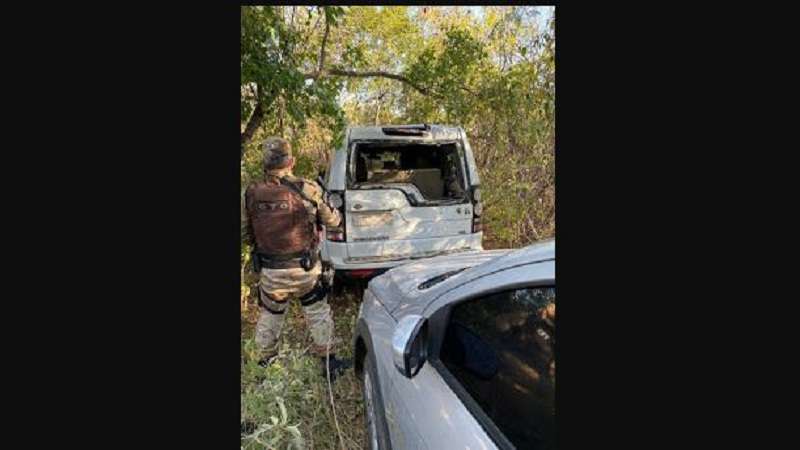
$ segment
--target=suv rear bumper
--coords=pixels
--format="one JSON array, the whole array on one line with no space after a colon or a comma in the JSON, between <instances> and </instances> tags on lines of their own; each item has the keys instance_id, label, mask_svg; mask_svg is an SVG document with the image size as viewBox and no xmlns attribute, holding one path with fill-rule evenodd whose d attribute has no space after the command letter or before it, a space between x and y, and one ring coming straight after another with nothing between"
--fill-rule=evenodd
<instances>
[{"instance_id":1,"label":"suv rear bumper","mask_svg":"<svg viewBox=\"0 0 800 450\"><path fill-rule=\"evenodd\" d=\"M419 247L430 250L421 251L410 256L406 255L400 256L382 254L383 243L379 242L374 243L375 247L375 255L355 257L348 257L348 246L354 244L345 242L336 242L324 240L322 244L322 260L331 264L336 271L342 271L376 269L389 269L415 260L470 250L482 250L482 240L483 232L440 238L417 239L408 241L414 244L419 244Z\"/></svg>"}]
</instances>

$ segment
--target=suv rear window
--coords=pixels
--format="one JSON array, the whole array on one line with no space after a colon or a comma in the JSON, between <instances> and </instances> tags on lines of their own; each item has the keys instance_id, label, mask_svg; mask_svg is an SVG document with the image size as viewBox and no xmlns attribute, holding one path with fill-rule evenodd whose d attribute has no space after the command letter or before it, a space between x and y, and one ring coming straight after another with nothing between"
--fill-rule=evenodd
<instances>
[{"instance_id":1,"label":"suv rear window","mask_svg":"<svg viewBox=\"0 0 800 450\"><path fill-rule=\"evenodd\" d=\"M390 185L398 186L413 185L426 201L434 201L463 199L465 195L462 159L455 143L444 144L392 143L359 143L353 153L354 168L355 173L351 175L352 187L356 189Z\"/></svg>"}]
</instances>

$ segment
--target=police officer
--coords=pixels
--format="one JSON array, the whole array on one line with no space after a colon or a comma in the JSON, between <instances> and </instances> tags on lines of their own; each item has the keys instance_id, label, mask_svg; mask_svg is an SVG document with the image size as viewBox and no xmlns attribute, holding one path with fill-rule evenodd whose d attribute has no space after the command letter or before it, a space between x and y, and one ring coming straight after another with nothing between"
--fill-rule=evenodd
<instances>
[{"instance_id":1,"label":"police officer","mask_svg":"<svg viewBox=\"0 0 800 450\"><path fill-rule=\"evenodd\" d=\"M325 377L329 365L332 380L350 365L350 361L337 359L334 352L332 313L327 301L326 287L322 280L318 249L319 240L318 223L332 227L340 225L341 215L323 200L321 187L315 183L292 175L294 161L289 143L284 138L272 137L264 141L264 179L250 185L245 192L245 210L247 218L247 235L249 242L255 249L253 256L256 270L260 273L259 286L259 318L257 323L255 340L261 352L260 365L266 367L277 352L277 347L288 302L295 299L299 300L313 340L312 352L322 358L322 372Z\"/></svg>"}]
</instances>

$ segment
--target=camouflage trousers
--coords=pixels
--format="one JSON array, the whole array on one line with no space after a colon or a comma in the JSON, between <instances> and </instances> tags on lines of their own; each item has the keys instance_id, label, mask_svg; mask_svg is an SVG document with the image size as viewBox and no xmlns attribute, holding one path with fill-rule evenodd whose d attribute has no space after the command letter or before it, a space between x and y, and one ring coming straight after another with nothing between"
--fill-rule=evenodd
<instances>
[{"instance_id":1,"label":"camouflage trousers","mask_svg":"<svg viewBox=\"0 0 800 450\"><path fill-rule=\"evenodd\" d=\"M260 313L256 328L255 341L265 358L277 353L278 343L289 301L297 300L301 302L304 318L313 340L312 352L320 356L327 356L329 345L331 354L334 350L332 314L324 291L320 291L321 265L319 262L308 272L301 268L283 269L261 269L259 284L259 305Z\"/></svg>"}]
</instances>

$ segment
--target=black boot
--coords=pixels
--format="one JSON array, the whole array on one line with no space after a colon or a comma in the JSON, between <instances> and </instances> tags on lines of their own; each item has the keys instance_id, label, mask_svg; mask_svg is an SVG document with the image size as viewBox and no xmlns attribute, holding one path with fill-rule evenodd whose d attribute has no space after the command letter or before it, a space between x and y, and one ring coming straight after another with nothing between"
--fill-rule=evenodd
<instances>
[{"instance_id":1,"label":"black boot","mask_svg":"<svg viewBox=\"0 0 800 450\"><path fill-rule=\"evenodd\" d=\"M322 375L327 380L328 368L326 364L329 364L330 372L330 378L332 383L347 369L352 366L352 361L349 359L337 359L334 353L329 354L329 362L327 357L321 357L322 369Z\"/></svg>"},{"instance_id":2,"label":"black boot","mask_svg":"<svg viewBox=\"0 0 800 450\"><path fill-rule=\"evenodd\" d=\"M266 368L275 360L277 356L277 352L271 351L262 355L258 362L257 363L260 367L265 368Z\"/></svg>"},{"instance_id":3,"label":"black boot","mask_svg":"<svg viewBox=\"0 0 800 450\"><path fill-rule=\"evenodd\" d=\"M274 358L274 355L273 357L265 358L261 358L258 362L257 364L261 367L263 368L267 368L270 364Z\"/></svg>"}]
</instances>

